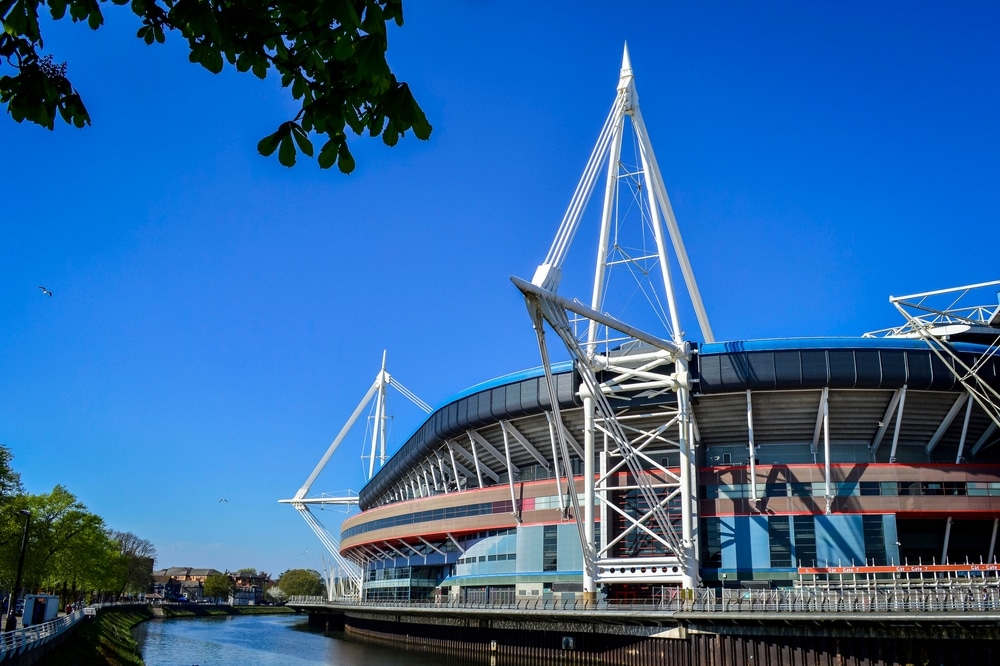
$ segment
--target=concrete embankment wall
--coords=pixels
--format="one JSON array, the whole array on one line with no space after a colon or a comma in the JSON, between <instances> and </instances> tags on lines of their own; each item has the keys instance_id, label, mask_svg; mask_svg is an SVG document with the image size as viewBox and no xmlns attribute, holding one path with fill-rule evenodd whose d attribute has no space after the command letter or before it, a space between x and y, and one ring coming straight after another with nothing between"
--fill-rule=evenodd
<instances>
[{"instance_id":1,"label":"concrete embankment wall","mask_svg":"<svg viewBox=\"0 0 1000 666\"><path fill-rule=\"evenodd\" d=\"M344 616L345 632L366 641L446 656L449 663L519 665L566 664L624 666L879 666L929 665L956 666L1000 663L1000 640L996 626L968 627L912 623L907 625L834 623L715 625L709 622L679 624L673 627L577 622L534 621L526 618L419 617L376 613L349 612Z\"/></svg>"}]
</instances>

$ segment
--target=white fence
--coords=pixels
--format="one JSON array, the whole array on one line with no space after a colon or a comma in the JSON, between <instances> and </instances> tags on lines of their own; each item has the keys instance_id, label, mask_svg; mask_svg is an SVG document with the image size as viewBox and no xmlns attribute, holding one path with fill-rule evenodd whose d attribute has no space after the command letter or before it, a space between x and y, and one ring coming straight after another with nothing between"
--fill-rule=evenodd
<instances>
[{"instance_id":1,"label":"white fence","mask_svg":"<svg viewBox=\"0 0 1000 666\"><path fill-rule=\"evenodd\" d=\"M0 633L0 661L6 662L17 656L47 643L62 634L84 617L84 610L81 609L47 622L8 632Z\"/></svg>"},{"instance_id":2,"label":"white fence","mask_svg":"<svg viewBox=\"0 0 1000 666\"><path fill-rule=\"evenodd\" d=\"M837 589L810 588L766 589L700 589L686 592L675 588L664 588L662 593L652 598L629 600L604 599L589 603L581 599L522 598L502 602L445 600L437 601L359 601L348 599L339 599L331 602L323 597L290 597L286 604L297 606L354 606L360 608L419 608L514 609L556 611L592 610L631 612L640 611L702 611L726 613L764 612L783 613L818 613L873 612L905 613L940 612L969 613L1000 611L1000 589L995 585L972 585L950 587L876 587Z\"/></svg>"}]
</instances>

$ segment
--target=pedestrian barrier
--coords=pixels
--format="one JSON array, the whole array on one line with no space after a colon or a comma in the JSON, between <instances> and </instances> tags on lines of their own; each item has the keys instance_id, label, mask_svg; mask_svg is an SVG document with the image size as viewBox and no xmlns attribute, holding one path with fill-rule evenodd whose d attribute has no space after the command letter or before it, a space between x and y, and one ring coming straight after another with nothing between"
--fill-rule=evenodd
<instances>
[{"instance_id":1,"label":"pedestrian barrier","mask_svg":"<svg viewBox=\"0 0 1000 666\"><path fill-rule=\"evenodd\" d=\"M81 609L47 622L7 632L0 633L0 663L9 661L15 657L45 644L62 634L84 617L84 610Z\"/></svg>"},{"instance_id":2,"label":"pedestrian barrier","mask_svg":"<svg viewBox=\"0 0 1000 666\"><path fill-rule=\"evenodd\" d=\"M580 599L520 599L516 601L493 602L482 600L395 600L361 601L345 598L330 600L324 597L290 597L286 604L298 607L319 607L330 606L366 608L426 608L486 610L589 611L595 610L629 612L699 612L740 613L752 612L787 613L825 613L864 612L899 613L947 612L962 613L1000 611L1000 588L995 584L972 584L943 587L899 587L877 586L850 588L727 589L702 589L685 592L676 588L664 588L655 598L620 600L604 598L594 602Z\"/></svg>"}]
</instances>

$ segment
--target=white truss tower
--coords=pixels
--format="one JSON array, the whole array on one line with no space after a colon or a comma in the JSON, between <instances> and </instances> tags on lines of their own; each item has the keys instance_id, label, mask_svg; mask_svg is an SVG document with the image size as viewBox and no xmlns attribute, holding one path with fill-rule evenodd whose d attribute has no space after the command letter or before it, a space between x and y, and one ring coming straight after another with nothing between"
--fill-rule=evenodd
<instances>
[{"instance_id":1,"label":"white truss tower","mask_svg":"<svg viewBox=\"0 0 1000 666\"><path fill-rule=\"evenodd\" d=\"M536 332L550 395L555 393L543 323L547 323L563 342L583 380L580 392L584 407L584 503L581 511L571 472L566 474L584 555L584 597L593 600L597 585L604 582L674 584L690 589L698 586L697 513L694 494L695 466L689 375L690 347L683 337L670 272L669 237L705 342L714 339L641 114L628 51L626 46L615 101L544 263L539 266L531 282L511 278L524 295ZM602 168L606 173L598 252L589 307L557 294L566 258ZM644 285L638 287L658 312L667 335L650 334L605 313L611 270L623 268ZM620 408L632 396L668 393L675 393L674 404L656 408L653 417ZM635 216L648 243L631 250L620 245L624 225ZM626 122L630 122L638 154L637 164L627 167L620 154ZM557 428L556 446L563 470L571 470L563 429ZM647 544L643 552L613 558L625 539ZM662 454L679 453L679 472L671 471ZM601 543L595 542L595 503L602 514ZM624 493L633 499L628 509L614 499ZM623 528L616 534L609 534L612 517ZM558 404L553 400L553 418L561 422ZM578 331L574 324L585 322L585 331ZM602 448L598 456L595 442L600 437ZM658 272L660 283L650 280ZM593 469L599 456L600 471Z\"/></svg>"},{"instance_id":2,"label":"white truss tower","mask_svg":"<svg viewBox=\"0 0 1000 666\"><path fill-rule=\"evenodd\" d=\"M340 541L324 527L309 509L309 505L324 505L357 506L358 496L352 493L339 497L324 495L317 497L307 497L314 483L344 439L353 428L359 417L366 409L373 410L373 426L367 480L374 476L376 457L380 462L380 468L386 459L387 414L386 389L392 386L427 414L432 411L430 406L393 378L386 370L386 355L384 351L380 371L362 399L307 479L292 499L279 500L280 503L291 504L301 515L333 558L339 569L339 593L360 599L364 571L358 564L343 557L340 552Z\"/></svg>"},{"instance_id":3,"label":"white truss tower","mask_svg":"<svg viewBox=\"0 0 1000 666\"><path fill-rule=\"evenodd\" d=\"M906 325L865 334L865 337L898 337L922 339L963 386L993 422L994 426L1000 428L1000 393L981 378L978 372L980 366L1000 352L1000 280L909 295L889 299L906 320ZM976 335L990 347L991 351L981 357L971 366L958 355L948 341L950 336ZM981 298L984 292L991 293L991 302L986 304L976 301L969 305L970 299Z\"/></svg>"}]
</instances>

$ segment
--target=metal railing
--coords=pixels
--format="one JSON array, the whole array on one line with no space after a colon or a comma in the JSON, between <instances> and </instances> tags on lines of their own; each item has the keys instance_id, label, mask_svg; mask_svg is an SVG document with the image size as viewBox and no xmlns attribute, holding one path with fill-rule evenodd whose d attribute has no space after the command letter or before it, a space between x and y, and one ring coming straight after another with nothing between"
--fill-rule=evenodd
<instances>
[{"instance_id":1,"label":"metal railing","mask_svg":"<svg viewBox=\"0 0 1000 666\"><path fill-rule=\"evenodd\" d=\"M647 612L792 613L924 613L928 612L973 613L1000 611L1000 589L996 585L972 584L945 588L925 587L895 587L879 586L838 589L807 588L769 589L700 589L692 591L666 590L660 597L626 600L606 599L590 602L580 599L531 598L508 602L468 601L447 599L418 601L397 600L359 601L346 598L329 601L324 597L290 597L286 603L295 606L347 606L359 608L373 608L570 611Z\"/></svg>"},{"instance_id":2,"label":"metal railing","mask_svg":"<svg viewBox=\"0 0 1000 666\"><path fill-rule=\"evenodd\" d=\"M41 624L33 625L12 631L0 633L0 659L6 659L24 653L48 642L66 631L85 616L82 608L71 613Z\"/></svg>"}]
</instances>

